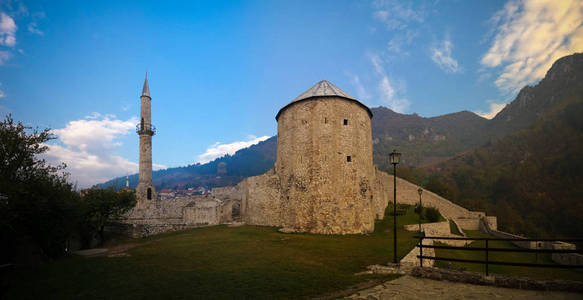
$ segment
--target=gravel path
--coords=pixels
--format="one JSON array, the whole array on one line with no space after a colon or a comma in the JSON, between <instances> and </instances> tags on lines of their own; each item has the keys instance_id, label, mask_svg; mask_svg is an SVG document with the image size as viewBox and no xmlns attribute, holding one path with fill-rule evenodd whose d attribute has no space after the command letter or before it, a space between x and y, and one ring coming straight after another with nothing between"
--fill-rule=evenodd
<instances>
[{"instance_id":1,"label":"gravel path","mask_svg":"<svg viewBox=\"0 0 583 300\"><path fill-rule=\"evenodd\" d=\"M346 299L406 299L429 299L433 300L442 299L550 299L583 299L583 294L566 293L560 292L539 291L512 289L489 286L484 286L427 279L418 278L407 275L394 280L386 282L375 287L363 290L355 294L345 298Z\"/></svg>"}]
</instances>

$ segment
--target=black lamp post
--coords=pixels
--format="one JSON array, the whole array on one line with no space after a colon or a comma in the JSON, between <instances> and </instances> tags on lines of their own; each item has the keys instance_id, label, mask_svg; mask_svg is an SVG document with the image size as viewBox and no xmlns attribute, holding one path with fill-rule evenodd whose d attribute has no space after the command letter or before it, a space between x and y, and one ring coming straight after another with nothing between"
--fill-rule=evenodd
<instances>
[{"instance_id":1,"label":"black lamp post","mask_svg":"<svg viewBox=\"0 0 583 300\"><path fill-rule=\"evenodd\" d=\"M422 209L422 194L423 190L420 188L418 189L419 199L419 236L421 236L421 223Z\"/></svg>"},{"instance_id":2,"label":"black lamp post","mask_svg":"<svg viewBox=\"0 0 583 300\"><path fill-rule=\"evenodd\" d=\"M394 256L393 263L397 263L397 229L396 222L397 218L396 209L396 166L400 161L400 159L401 153L396 152L396 150L392 150L394 151L390 154L390 163L393 164L394 170L394 210L393 208L394 224L393 228L394 236Z\"/></svg>"}]
</instances>

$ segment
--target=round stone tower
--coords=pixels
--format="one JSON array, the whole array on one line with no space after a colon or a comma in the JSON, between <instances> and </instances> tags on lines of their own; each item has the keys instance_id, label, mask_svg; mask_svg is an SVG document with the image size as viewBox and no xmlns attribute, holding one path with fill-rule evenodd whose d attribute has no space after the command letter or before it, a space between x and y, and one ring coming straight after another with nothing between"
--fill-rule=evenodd
<instances>
[{"instance_id":1,"label":"round stone tower","mask_svg":"<svg viewBox=\"0 0 583 300\"><path fill-rule=\"evenodd\" d=\"M281 109L277 114L278 132L277 159L275 169L281 183L281 215L283 228L287 231L329 234L348 234L372 232L374 229L373 196L374 170L372 156L371 112L369 108L328 81L322 80Z\"/></svg>"}]
</instances>

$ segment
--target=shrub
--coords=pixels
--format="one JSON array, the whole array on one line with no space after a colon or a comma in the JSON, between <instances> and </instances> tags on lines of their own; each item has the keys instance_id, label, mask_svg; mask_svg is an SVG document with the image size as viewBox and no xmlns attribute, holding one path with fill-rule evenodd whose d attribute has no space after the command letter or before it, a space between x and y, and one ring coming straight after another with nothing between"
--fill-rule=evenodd
<instances>
[{"instance_id":1,"label":"shrub","mask_svg":"<svg viewBox=\"0 0 583 300\"><path fill-rule=\"evenodd\" d=\"M424 207L424 215L428 221L433 222L438 222L440 218L440 214L438 209L431 207Z\"/></svg>"}]
</instances>

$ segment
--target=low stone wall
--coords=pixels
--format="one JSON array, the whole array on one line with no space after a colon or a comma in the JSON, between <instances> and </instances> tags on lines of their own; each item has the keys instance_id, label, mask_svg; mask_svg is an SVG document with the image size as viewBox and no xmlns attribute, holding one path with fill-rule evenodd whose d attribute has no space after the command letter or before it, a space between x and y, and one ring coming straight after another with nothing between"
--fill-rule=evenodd
<instances>
[{"instance_id":1,"label":"low stone wall","mask_svg":"<svg viewBox=\"0 0 583 300\"><path fill-rule=\"evenodd\" d=\"M475 231L479 230L479 226L480 220L479 218L454 218L453 220L455 221L458 226L458 228L460 228L464 230L475 230Z\"/></svg>"},{"instance_id":2,"label":"low stone wall","mask_svg":"<svg viewBox=\"0 0 583 300\"><path fill-rule=\"evenodd\" d=\"M443 280L481 285L489 285L510 288L552 291L551 290L557 291L583 293L583 282L562 280L545 280L497 275L486 276L480 273L444 269L428 267L417 267L412 270L411 275L418 277L439 280Z\"/></svg>"},{"instance_id":3,"label":"low stone wall","mask_svg":"<svg viewBox=\"0 0 583 300\"><path fill-rule=\"evenodd\" d=\"M470 211L430 191L424 189L422 195L422 202L423 206L437 208L446 219L452 219L463 218L476 220L485 215L483 212L476 212ZM386 207L389 202L393 203L393 176L381 171L377 170L375 172L376 182L374 199L373 200L376 214L382 216ZM397 177L397 203L412 205L418 205L419 201L418 186L403 179Z\"/></svg>"},{"instance_id":4,"label":"low stone wall","mask_svg":"<svg viewBox=\"0 0 583 300\"><path fill-rule=\"evenodd\" d=\"M449 222L447 220L442 222L426 223L421 224L422 231L425 232L425 236L447 236L451 235L450 230ZM418 231L419 225L417 224L404 225L404 229L408 231Z\"/></svg>"},{"instance_id":5,"label":"low stone wall","mask_svg":"<svg viewBox=\"0 0 583 300\"><path fill-rule=\"evenodd\" d=\"M442 221L444 222L427 223L421 224L422 230L425 234L425 236L455 237L461 237L451 233L449 221ZM468 244L468 241L462 240L436 239L431 239L432 243L435 242L446 244L452 246L464 246ZM404 225L404 229L410 231L418 231L418 224L412 224L408 225ZM414 251L419 251L414 249ZM424 239L428 241L428 239Z\"/></svg>"},{"instance_id":6,"label":"low stone wall","mask_svg":"<svg viewBox=\"0 0 583 300\"><path fill-rule=\"evenodd\" d=\"M573 244L562 242L529 241L510 241L515 245L522 248L531 249L576 249L576 246ZM552 253L551 258L556 264L571 265L583 265L583 255L575 253ZM491 229L483 218L480 223L480 230L485 233L492 235L499 238L518 239L525 239L525 237L520 236L501 231Z\"/></svg>"},{"instance_id":7,"label":"low stone wall","mask_svg":"<svg viewBox=\"0 0 583 300\"><path fill-rule=\"evenodd\" d=\"M552 260L559 264L566 265L583 265L583 255L575 253L552 253ZM553 249L558 249L573 250L577 247L573 244L562 242L556 242L552 243Z\"/></svg>"},{"instance_id":8,"label":"low stone wall","mask_svg":"<svg viewBox=\"0 0 583 300\"><path fill-rule=\"evenodd\" d=\"M420 248L415 246L400 262L401 265L410 266L420 266L420 261L418 257L420 253ZM428 256L435 257L435 248L423 248L423 256ZM434 266L435 260L429 259L423 259L423 267L430 267ZM423 239L423 245L434 245L433 240L427 239Z\"/></svg>"},{"instance_id":9,"label":"low stone wall","mask_svg":"<svg viewBox=\"0 0 583 300\"><path fill-rule=\"evenodd\" d=\"M485 218L489 228L492 230L497 230L497 217L495 216L486 216Z\"/></svg>"},{"instance_id":10,"label":"low stone wall","mask_svg":"<svg viewBox=\"0 0 583 300\"><path fill-rule=\"evenodd\" d=\"M140 238L163 233L177 231L197 227L201 227L201 225L170 224L125 224L119 226L117 231L133 238Z\"/></svg>"},{"instance_id":11,"label":"low stone wall","mask_svg":"<svg viewBox=\"0 0 583 300\"><path fill-rule=\"evenodd\" d=\"M459 232L465 237L466 236L466 232L465 234L464 230L457 221L456 219L452 219L451 221L455 224Z\"/></svg>"}]
</instances>

